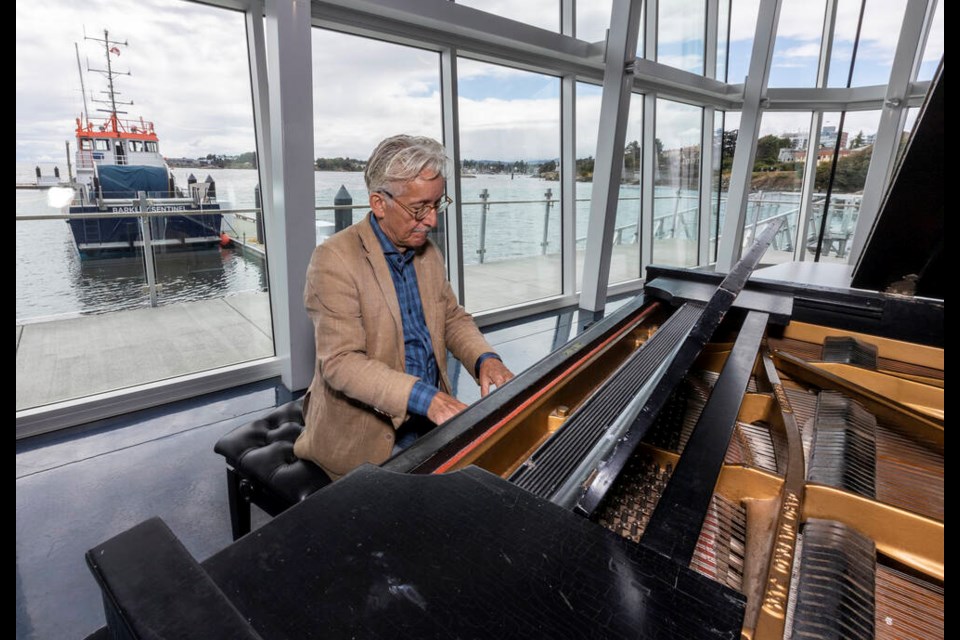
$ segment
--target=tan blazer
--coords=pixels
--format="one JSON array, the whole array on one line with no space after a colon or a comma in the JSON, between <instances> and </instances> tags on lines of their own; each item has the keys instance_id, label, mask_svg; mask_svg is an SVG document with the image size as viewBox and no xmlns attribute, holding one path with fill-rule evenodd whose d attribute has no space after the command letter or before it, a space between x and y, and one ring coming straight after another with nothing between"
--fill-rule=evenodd
<instances>
[{"instance_id":1,"label":"tan blazer","mask_svg":"<svg viewBox=\"0 0 960 640\"><path fill-rule=\"evenodd\" d=\"M305 429L293 448L296 456L314 461L335 479L365 462L380 464L391 455L396 431L408 418L407 402L416 377L405 373L405 355L401 314L389 266L368 217L331 237L315 249L308 267L304 301L315 327L316 372L304 400ZM445 366L447 349L475 376L474 365L481 354L493 351L469 315L457 302L445 274L442 257L436 246L429 241L413 260L426 322L429 330L440 375L440 390L450 393L450 385Z\"/></svg>"}]
</instances>

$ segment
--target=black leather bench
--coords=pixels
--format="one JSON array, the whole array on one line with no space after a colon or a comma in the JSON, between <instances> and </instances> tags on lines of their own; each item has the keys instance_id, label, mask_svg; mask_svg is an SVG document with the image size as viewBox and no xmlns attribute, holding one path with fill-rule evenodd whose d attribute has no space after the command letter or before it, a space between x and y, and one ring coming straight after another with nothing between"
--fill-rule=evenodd
<instances>
[{"instance_id":1,"label":"black leather bench","mask_svg":"<svg viewBox=\"0 0 960 640\"><path fill-rule=\"evenodd\" d=\"M226 458L227 466L228 497L234 541L250 531L250 503L255 504L270 515L275 516L330 483L330 478L323 470L311 462L299 459L293 454L293 443L304 428L301 398L278 407L264 417L239 427L224 436L216 443L214 450Z\"/></svg>"}]
</instances>

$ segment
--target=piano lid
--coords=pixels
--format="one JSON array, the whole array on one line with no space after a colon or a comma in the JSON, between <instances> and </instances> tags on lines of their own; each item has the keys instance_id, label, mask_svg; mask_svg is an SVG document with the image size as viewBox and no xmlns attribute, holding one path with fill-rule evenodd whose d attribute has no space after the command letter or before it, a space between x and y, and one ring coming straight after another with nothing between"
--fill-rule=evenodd
<instances>
[{"instance_id":1,"label":"piano lid","mask_svg":"<svg viewBox=\"0 0 960 640\"><path fill-rule=\"evenodd\" d=\"M943 65L942 60L907 146L897 167L859 261L854 270L852 286L858 289L913 294L923 297L945 299L944 230L944 104Z\"/></svg>"}]
</instances>

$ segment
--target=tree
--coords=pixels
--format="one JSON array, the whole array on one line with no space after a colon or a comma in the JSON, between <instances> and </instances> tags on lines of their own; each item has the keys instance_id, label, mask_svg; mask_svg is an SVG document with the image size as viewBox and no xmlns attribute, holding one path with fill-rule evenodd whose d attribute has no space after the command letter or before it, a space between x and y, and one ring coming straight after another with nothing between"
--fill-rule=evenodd
<instances>
[{"instance_id":1,"label":"tree","mask_svg":"<svg viewBox=\"0 0 960 640\"><path fill-rule=\"evenodd\" d=\"M628 171L635 172L639 171L642 163L640 143L635 140L627 144L624 150L624 169Z\"/></svg>"},{"instance_id":2,"label":"tree","mask_svg":"<svg viewBox=\"0 0 960 640\"><path fill-rule=\"evenodd\" d=\"M833 193L854 193L862 190L865 184L867 173L872 155L872 146L868 146L862 150L851 153L838 159L836 173L833 186ZM815 188L821 191L825 190L829 181L831 162L822 162L817 167L815 183Z\"/></svg>"},{"instance_id":3,"label":"tree","mask_svg":"<svg viewBox=\"0 0 960 640\"><path fill-rule=\"evenodd\" d=\"M594 171L595 162L593 157L591 156L585 158L576 160L577 175L584 178L592 178Z\"/></svg>"},{"instance_id":4,"label":"tree","mask_svg":"<svg viewBox=\"0 0 960 640\"><path fill-rule=\"evenodd\" d=\"M863 132L861 129L854 138L849 144L849 148L852 149L863 147L865 143L864 138Z\"/></svg>"},{"instance_id":5,"label":"tree","mask_svg":"<svg viewBox=\"0 0 960 640\"><path fill-rule=\"evenodd\" d=\"M551 160L546 162L541 165L538 171L539 174L542 175L549 172L557 172L557 165L556 161Z\"/></svg>"},{"instance_id":6,"label":"tree","mask_svg":"<svg viewBox=\"0 0 960 640\"><path fill-rule=\"evenodd\" d=\"M761 137L758 141L753 171L760 171L776 167L779 163L779 151L783 148L789 148L793 145L788 137L779 137L773 134Z\"/></svg>"},{"instance_id":7,"label":"tree","mask_svg":"<svg viewBox=\"0 0 960 640\"><path fill-rule=\"evenodd\" d=\"M722 153L721 168L721 172L729 172L732 168L732 166L739 130L732 130L730 131L723 131L721 141L721 155Z\"/></svg>"}]
</instances>

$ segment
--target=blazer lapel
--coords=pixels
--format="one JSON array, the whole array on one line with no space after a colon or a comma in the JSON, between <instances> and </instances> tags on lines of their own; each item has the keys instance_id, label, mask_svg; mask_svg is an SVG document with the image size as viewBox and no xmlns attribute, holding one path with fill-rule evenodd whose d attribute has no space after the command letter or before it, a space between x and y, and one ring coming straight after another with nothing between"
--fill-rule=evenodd
<instances>
[{"instance_id":1,"label":"blazer lapel","mask_svg":"<svg viewBox=\"0 0 960 640\"><path fill-rule=\"evenodd\" d=\"M404 352L402 319L395 287L382 248L368 219L359 227L359 234L365 253L365 257L371 266L377 285L393 319L396 331L398 352L401 356Z\"/></svg>"}]
</instances>

